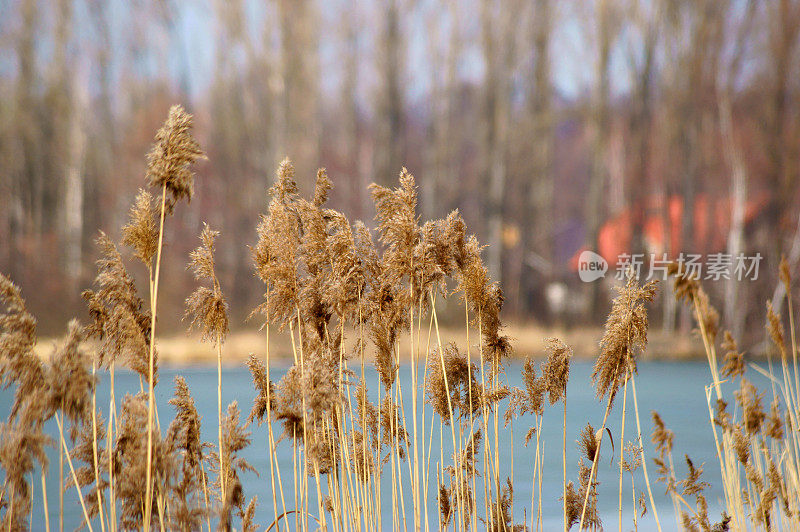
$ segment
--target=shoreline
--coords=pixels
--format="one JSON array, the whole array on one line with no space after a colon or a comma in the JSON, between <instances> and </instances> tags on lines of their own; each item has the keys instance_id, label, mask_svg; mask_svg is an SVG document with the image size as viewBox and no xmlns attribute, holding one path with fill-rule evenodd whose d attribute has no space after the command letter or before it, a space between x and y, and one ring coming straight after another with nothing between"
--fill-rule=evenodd
<instances>
[{"instance_id":1,"label":"shoreline","mask_svg":"<svg viewBox=\"0 0 800 532\"><path fill-rule=\"evenodd\" d=\"M603 333L603 327L582 327L571 329L541 327L535 324L511 324L504 329L504 334L510 337L513 348L512 360L524 360L528 357L539 359L546 357L544 346L546 338L557 337L571 347L577 360L591 360L597 356L599 343ZM160 364L176 367L210 366L217 364L217 355L213 344L201 341L198 333L188 333L167 336L156 340ZM653 329L648 336L648 347L642 359L664 361L705 360L706 356L702 343L694 334L679 334ZM267 354L265 331L254 330L239 330L229 334L223 346L223 366L235 366L244 364L251 353L264 360ZM478 353L478 333L474 330L469 330L469 343L463 327L441 327L439 331L443 343L455 343L459 349L466 352L468 346L477 363ZM279 332L274 327L270 334L269 351L271 359L282 364L294 360L289 331ZM423 328L422 334L413 333L420 353L425 353L427 349L434 349L436 344L436 333L432 332L429 339L427 328ZM355 351L357 331L345 330L344 348L350 359L357 358ZM37 342L36 353L43 357L48 356L61 339L47 338ZM409 360L409 333L404 333L398 338L401 360ZM365 352L365 361L372 361L372 346L368 340Z\"/></svg>"}]
</instances>

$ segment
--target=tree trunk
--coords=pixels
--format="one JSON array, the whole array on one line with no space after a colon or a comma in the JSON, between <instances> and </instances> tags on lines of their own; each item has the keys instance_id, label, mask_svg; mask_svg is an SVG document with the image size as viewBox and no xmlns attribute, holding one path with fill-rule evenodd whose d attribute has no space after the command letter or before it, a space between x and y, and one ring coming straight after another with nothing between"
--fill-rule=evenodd
<instances>
[{"instance_id":1,"label":"tree trunk","mask_svg":"<svg viewBox=\"0 0 800 532\"><path fill-rule=\"evenodd\" d=\"M68 151L67 164L65 170L64 213L65 263L65 271L71 289L77 289L82 269L83 202L83 191L84 187L83 164L86 141L86 118L88 110L88 88L85 81L87 75L76 75L73 80L72 101L69 126Z\"/></svg>"},{"instance_id":2,"label":"tree trunk","mask_svg":"<svg viewBox=\"0 0 800 532\"><path fill-rule=\"evenodd\" d=\"M587 202L588 206L587 219L587 246L594 251L599 251L598 239L603 217L604 190L607 178L607 154L609 119L609 71L611 46L613 40L609 0L599 0L596 6L598 30L598 53L595 65L595 83L590 114L592 155ZM604 305L600 282L589 283L589 304L587 308L587 320L591 320L593 316L597 316L600 308ZM613 269L614 265L609 263L609 268Z\"/></svg>"},{"instance_id":3,"label":"tree trunk","mask_svg":"<svg viewBox=\"0 0 800 532\"><path fill-rule=\"evenodd\" d=\"M481 17L484 62L486 67L484 112L486 128L485 135L486 157L484 162L488 196L487 232L488 236L487 265L492 278L502 285L503 230L504 226L504 204L507 174L506 161L509 117L510 109L509 79L513 64L514 47L513 42L516 35L513 26L518 6L504 6L500 9L490 0L484 0L482 4Z\"/></svg>"}]
</instances>

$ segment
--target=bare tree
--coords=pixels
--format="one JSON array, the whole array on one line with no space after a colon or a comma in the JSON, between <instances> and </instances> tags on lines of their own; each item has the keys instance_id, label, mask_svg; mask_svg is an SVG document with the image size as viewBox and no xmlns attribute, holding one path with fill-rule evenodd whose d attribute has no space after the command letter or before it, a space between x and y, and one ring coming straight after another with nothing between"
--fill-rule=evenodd
<instances>
[{"instance_id":1,"label":"bare tree","mask_svg":"<svg viewBox=\"0 0 800 532\"><path fill-rule=\"evenodd\" d=\"M597 249L599 234L603 219L604 192L608 178L608 139L610 108L610 69L612 48L617 40L619 29L619 21L615 16L616 4L609 0L598 0L595 6L594 20L596 25L596 53L594 65L594 77L589 115L589 123L591 139L591 157L587 204L587 245L593 249ZM601 296L599 283L589 283L591 302L588 309L590 313L598 308Z\"/></svg>"},{"instance_id":2,"label":"bare tree","mask_svg":"<svg viewBox=\"0 0 800 532\"><path fill-rule=\"evenodd\" d=\"M726 68L725 78L719 85L718 103L719 109L720 131L726 161L730 169L731 219L727 242L727 253L735 257L744 251L745 247L744 231L745 205L747 194L747 167L741 149L738 145L734 136L732 102L735 86L741 72L745 49L753 24L757 2L753 0L748 0L745 15L737 27L730 22L736 32L730 60ZM734 276L726 281L724 305L724 319L735 338L742 338L746 307L740 304L740 284Z\"/></svg>"},{"instance_id":3,"label":"bare tree","mask_svg":"<svg viewBox=\"0 0 800 532\"><path fill-rule=\"evenodd\" d=\"M767 53L770 60L764 62L768 65L767 78L767 91L764 133L766 137L765 142L769 159L768 178L773 195L769 221L772 228L787 230L794 221L791 215L798 178L798 165L790 154L792 149L787 139L791 125L796 119L796 106L792 104L790 97L791 91L790 81L797 75L797 54L800 41L800 0L779 0L764 5L767 13L768 37ZM779 257L783 250L783 239L775 238L776 254Z\"/></svg>"},{"instance_id":4,"label":"bare tree","mask_svg":"<svg viewBox=\"0 0 800 532\"><path fill-rule=\"evenodd\" d=\"M508 307L511 313L521 316L540 301L531 294L541 293L556 271L552 261L554 246L553 238L558 219L555 209L554 135L555 117L551 59L552 43L557 5L550 0L538 0L528 5L526 11L518 15L523 18L518 58L519 64L518 84L525 99L519 112L514 112L510 127L518 133L510 138L509 173L510 190L504 203L506 213L511 217L504 232L505 256L504 288L508 296Z\"/></svg>"},{"instance_id":5,"label":"bare tree","mask_svg":"<svg viewBox=\"0 0 800 532\"><path fill-rule=\"evenodd\" d=\"M632 109L629 120L629 134L632 142L627 143L631 148L632 160L625 189L627 203L632 213L632 232L631 253L642 253L646 251L643 239L646 195L649 191L650 142L653 119L653 98L655 61L656 50L661 31L659 24L662 17L662 1L655 1L646 6L638 2L632 2L629 6L630 25L638 31L637 36L640 41L629 47L629 60L632 77Z\"/></svg>"},{"instance_id":6,"label":"bare tree","mask_svg":"<svg viewBox=\"0 0 800 532\"><path fill-rule=\"evenodd\" d=\"M484 151L483 170L487 189L486 200L488 245L487 256L487 265L494 279L502 281L502 265L504 214L507 174L507 155L510 112L510 81L516 48L515 43L519 29L519 19L515 16L519 11L519 4L506 2L502 6L492 0L483 0L481 4L481 33L485 71L484 86Z\"/></svg>"},{"instance_id":7,"label":"bare tree","mask_svg":"<svg viewBox=\"0 0 800 532\"><path fill-rule=\"evenodd\" d=\"M339 177L348 182L348 193L350 197L350 211L358 218L363 218L363 191L366 185L360 162L360 150L361 127L359 114L358 95L360 75L360 26L359 13L356 8L355 0L348 2L346 21L342 26L342 45L344 56L344 65L341 92L341 101L343 105L343 121L346 175Z\"/></svg>"},{"instance_id":8,"label":"bare tree","mask_svg":"<svg viewBox=\"0 0 800 532\"><path fill-rule=\"evenodd\" d=\"M299 181L310 188L315 169L318 165L319 141L319 70L317 16L314 2L310 0L277 0L280 29L282 85L281 90L282 125L284 129L282 146L284 155L290 155L295 164Z\"/></svg>"},{"instance_id":9,"label":"bare tree","mask_svg":"<svg viewBox=\"0 0 800 532\"><path fill-rule=\"evenodd\" d=\"M9 250L9 273L18 279L25 268L19 252L26 235L30 230L30 219L36 217L33 193L37 161L35 150L38 143L38 123L35 117L35 101L33 96L34 82L37 76L36 63L35 38L39 21L37 6L35 0L25 0L20 5L21 24L16 44L16 53L18 72L14 92L13 122L15 131L11 138L14 146L11 152L17 154L11 158L12 167L7 171L12 175L10 188L12 193L9 199L9 231L10 235Z\"/></svg>"},{"instance_id":10,"label":"bare tree","mask_svg":"<svg viewBox=\"0 0 800 532\"><path fill-rule=\"evenodd\" d=\"M376 102L377 137L373 165L373 177L376 182L384 184L393 184L402 168L405 150L406 134L403 90L401 85L404 68L403 53L405 49L401 37L401 0L383 0L382 6L383 16L382 27L379 33L377 68L380 81Z\"/></svg>"},{"instance_id":11,"label":"bare tree","mask_svg":"<svg viewBox=\"0 0 800 532\"><path fill-rule=\"evenodd\" d=\"M82 269L83 202L84 186L84 161L87 138L87 120L89 104L89 97L85 71L77 72L72 81L72 98L69 122L68 151L65 170L65 186L63 203L65 260L65 272L73 290L77 292Z\"/></svg>"}]
</instances>

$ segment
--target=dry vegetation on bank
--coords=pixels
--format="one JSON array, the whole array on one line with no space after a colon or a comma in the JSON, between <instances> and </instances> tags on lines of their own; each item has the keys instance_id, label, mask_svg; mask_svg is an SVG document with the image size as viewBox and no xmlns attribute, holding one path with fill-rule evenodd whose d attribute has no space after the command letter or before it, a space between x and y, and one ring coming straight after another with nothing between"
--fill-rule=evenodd
<instances>
[{"instance_id":1,"label":"dry vegetation on bank","mask_svg":"<svg viewBox=\"0 0 800 532\"><path fill-rule=\"evenodd\" d=\"M583 327L572 329L548 328L533 324L518 324L508 323L505 329L514 346L514 351L511 355L512 360L523 361L529 357L539 360L546 357L547 353L543 346L542 338L557 337L573 348L575 358L579 360L593 360L603 332L603 328ZM214 346L200 341L200 333L188 332L183 334L161 336L158 340L159 359L162 366L182 367L216 365L217 354ZM676 336L675 332L665 332L657 328L648 334L648 349L642 356L644 360L702 360L705 356L702 340L694 335ZM223 367L240 367L251 355L266 350L264 334L260 330L241 329L229 333L226 338ZM284 367L293 361L291 342L287 335L271 335L269 344L272 360ZM439 330L442 338L447 338L448 343L455 343L459 350L466 351L468 335L464 327L442 326ZM36 353L45 360L61 339L39 339L35 349ZM346 327L344 335L344 345L346 352L354 348L358 333L352 327ZM365 358L370 363L374 361L373 351L369 345L365 352ZM397 341L402 345L408 345L409 333L402 333ZM400 356L403 361L409 360L409 353L401 351ZM87 342L89 350L95 349L97 345Z\"/></svg>"}]
</instances>

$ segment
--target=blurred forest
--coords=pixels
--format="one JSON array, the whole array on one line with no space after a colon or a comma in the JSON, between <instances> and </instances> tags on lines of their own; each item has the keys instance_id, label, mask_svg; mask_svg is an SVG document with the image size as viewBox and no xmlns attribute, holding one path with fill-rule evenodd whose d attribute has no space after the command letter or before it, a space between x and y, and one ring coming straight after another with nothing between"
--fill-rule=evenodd
<instances>
[{"instance_id":1,"label":"blurred forest","mask_svg":"<svg viewBox=\"0 0 800 532\"><path fill-rule=\"evenodd\" d=\"M330 204L354 219L373 220L368 183L393 184L404 165L418 178L422 219L442 216L456 207L486 247L485 258L505 291L508 318L574 324L601 321L614 275L599 283L580 283L574 261L580 250L616 249L632 253L760 253L764 256L758 281L716 281L708 287L727 327L761 336L765 300L776 296L778 260L785 253L795 273L800 255L798 179L800 172L800 0L317 0L0 0L0 269L18 282L46 331L61 330L66 319L82 308L79 293L92 281L99 229L118 239L137 189L144 185L145 155L171 103L181 103L195 115L197 136L210 159L197 167L196 194L190 208L180 207L167 232L160 315L168 328L178 327L191 281L183 268L204 220L222 232L218 245L222 285L239 319L260 299L261 284L253 277L249 249L279 161L288 155L294 161L302 192L311 192L316 168L326 166L334 183ZM666 328L688 322L669 297L662 297L656 315Z\"/></svg>"}]
</instances>

